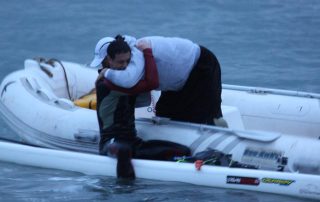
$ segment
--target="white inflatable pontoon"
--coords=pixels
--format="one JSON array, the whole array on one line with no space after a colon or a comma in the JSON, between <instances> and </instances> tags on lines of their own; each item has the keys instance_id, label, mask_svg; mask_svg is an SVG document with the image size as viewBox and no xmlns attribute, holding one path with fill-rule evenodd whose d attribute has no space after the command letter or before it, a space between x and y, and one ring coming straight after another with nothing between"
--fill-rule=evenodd
<instances>
[{"instance_id":1,"label":"white inflatable pontoon","mask_svg":"<svg viewBox=\"0 0 320 202\"><path fill-rule=\"evenodd\" d=\"M170 162L135 160L134 164L138 177L153 179L178 181L210 186L243 189L285 194L289 195L320 199L320 103L320 94L260 88L227 85L223 85L222 98L223 104L222 108L224 116L229 125L229 129L205 125L177 122L163 118L155 117L153 112L159 93L153 92L150 106L136 109L136 125L139 136L146 140L156 139L173 141L190 147L193 154L210 149L216 150L232 155L232 160L256 166L258 170L231 168L212 166L204 166L201 172L196 170L192 163L179 164ZM76 106L73 101L84 95L94 88L94 83L97 76L96 70L77 64L55 60L48 62L40 62L30 59L25 61L25 68L10 74L2 82L0 88L0 110L3 118L14 131L26 142L30 144L58 150L51 150L8 143L0 143L1 160L5 161L50 168L55 168L115 176L114 159L95 155L99 138L99 132L96 111ZM43 151L48 152L47 158L51 158L58 162L65 162L65 155L69 160L75 158L73 167L62 163L57 167L47 161L42 161L39 154ZM93 171L89 169L91 162L86 159L90 157L102 164L109 164L101 171ZM243 184L245 181L256 182L254 186ZM291 184L283 186L287 179ZM69 151L78 151L78 156L74 153ZM162 170L156 174L153 170ZM32 161L31 156L36 157ZM82 168L76 169L77 165Z\"/></svg>"},{"instance_id":2,"label":"white inflatable pontoon","mask_svg":"<svg viewBox=\"0 0 320 202\"><path fill-rule=\"evenodd\" d=\"M133 160L133 165L135 169L136 176L140 178L157 180L182 182L213 187L238 189L284 195L302 198L319 199L320 176L315 175L280 172L222 167L216 166L209 166L205 165L199 170L195 169L194 164L188 163L184 163L144 160ZM38 167L80 172L90 175L99 175L116 176L116 160L108 157L83 153L32 147L23 145L4 142L0 142L0 160L8 162Z\"/></svg>"}]
</instances>

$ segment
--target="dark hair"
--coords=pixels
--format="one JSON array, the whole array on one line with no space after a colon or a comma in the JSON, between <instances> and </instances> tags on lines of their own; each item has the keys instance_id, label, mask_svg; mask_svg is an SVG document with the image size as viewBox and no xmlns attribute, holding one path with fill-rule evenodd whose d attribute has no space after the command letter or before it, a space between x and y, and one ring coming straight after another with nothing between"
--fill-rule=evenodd
<instances>
[{"instance_id":1,"label":"dark hair","mask_svg":"<svg viewBox=\"0 0 320 202\"><path fill-rule=\"evenodd\" d=\"M107 54L112 58L110 59L114 59L116 54L131 52L131 49L127 42L126 43L125 38L120 35L117 35L115 38L115 40L111 42L107 49Z\"/></svg>"}]
</instances>

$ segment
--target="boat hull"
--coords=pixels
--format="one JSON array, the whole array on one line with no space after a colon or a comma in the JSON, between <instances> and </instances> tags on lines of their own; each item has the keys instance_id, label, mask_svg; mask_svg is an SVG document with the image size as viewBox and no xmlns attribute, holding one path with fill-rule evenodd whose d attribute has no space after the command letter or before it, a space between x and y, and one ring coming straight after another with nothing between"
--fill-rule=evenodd
<instances>
[{"instance_id":1,"label":"boat hull","mask_svg":"<svg viewBox=\"0 0 320 202\"><path fill-rule=\"evenodd\" d=\"M320 95L316 94L270 89L223 85L222 96L222 111L229 125L228 129L205 125L177 122L157 117L153 118L156 102L160 94L153 92L151 98L151 105L136 109L136 126L139 136L145 140L166 140L189 146L193 154L203 151L213 149L232 156L232 160L256 166L259 170L255 170L210 166L203 166L200 171L196 170L193 164L156 161L137 160L133 161L137 177L159 180L177 181L215 187L251 190L302 197L319 199L319 192L320 157L318 151L320 147L319 133L320 129ZM26 142L30 144L59 150L31 147L15 144L0 142L0 160L19 164L81 172L91 174L115 176L115 159L96 155L98 151L99 133L96 111L76 106L72 101L92 90L97 74L95 70L73 63L63 62L68 77L64 75L60 64L51 65L37 62L33 60L25 60L25 70L20 70L9 75L2 81L0 88L0 110L3 118L14 131Z\"/></svg>"},{"instance_id":2,"label":"boat hull","mask_svg":"<svg viewBox=\"0 0 320 202\"><path fill-rule=\"evenodd\" d=\"M288 173L267 171L246 169L232 168L203 165L200 170L196 169L194 164L190 163L184 163L144 160L138 160L136 159L132 161L137 177L147 179L182 182L205 186L246 190L285 195L313 199L320 199L320 176L309 175L305 174ZM57 169L79 172L91 175L95 175L116 176L116 160L105 156L68 151L54 150L4 142L0 142L0 160L8 162L31 166L35 166L44 168Z\"/></svg>"}]
</instances>

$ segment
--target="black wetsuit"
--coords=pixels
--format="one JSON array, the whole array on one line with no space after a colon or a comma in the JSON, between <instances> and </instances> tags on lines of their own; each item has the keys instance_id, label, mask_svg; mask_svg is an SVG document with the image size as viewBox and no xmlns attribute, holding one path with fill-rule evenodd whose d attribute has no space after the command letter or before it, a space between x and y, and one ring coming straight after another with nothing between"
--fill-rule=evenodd
<instances>
[{"instance_id":1,"label":"black wetsuit","mask_svg":"<svg viewBox=\"0 0 320 202\"><path fill-rule=\"evenodd\" d=\"M97 99L97 112L100 130L100 135L99 150L101 155L117 156L118 148L111 145L115 143L125 147L131 151L131 157L143 159L164 160L171 160L176 156L186 156L190 155L190 151L188 147L171 142L154 140L148 141L144 141L137 136L135 125L135 116L134 116L136 96L134 95L129 95L115 91L109 90L104 83L102 79L96 83Z\"/></svg>"}]
</instances>

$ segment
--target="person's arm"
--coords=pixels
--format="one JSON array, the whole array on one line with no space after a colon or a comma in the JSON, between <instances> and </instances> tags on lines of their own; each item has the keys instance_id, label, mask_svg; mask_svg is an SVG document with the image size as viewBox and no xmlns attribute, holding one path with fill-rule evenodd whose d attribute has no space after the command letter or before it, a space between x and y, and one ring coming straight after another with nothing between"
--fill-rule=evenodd
<instances>
[{"instance_id":1,"label":"person's arm","mask_svg":"<svg viewBox=\"0 0 320 202\"><path fill-rule=\"evenodd\" d=\"M129 94L136 94L150 91L159 87L159 80L158 73L155 61L152 53L152 49L151 48L147 48L143 50L143 51L145 62L145 77L144 79L139 81L134 87L130 88L123 88L115 85L107 79L104 79L104 82L107 87L112 90L118 91Z\"/></svg>"},{"instance_id":2,"label":"person's arm","mask_svg":"<svg viewBox=\"0 0 320 202\"><path fill-rule=\"evenodd\" d=\"M125 70L117 70L109 69L105 72L104 77L111 82L117 86L125 88L130 88L137 84L139 80L141 80L144 74L144 70L145 62L143 55L143 53L135 47L132 47L130 63L128 65Z\"/></svg>"}]
</instances>

